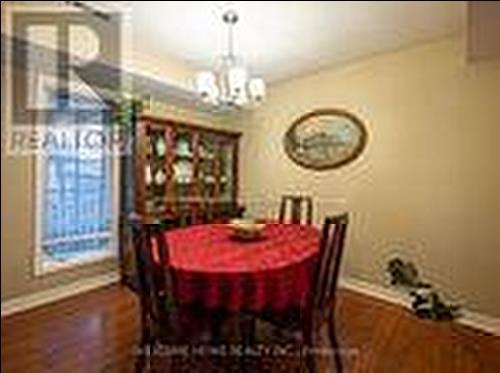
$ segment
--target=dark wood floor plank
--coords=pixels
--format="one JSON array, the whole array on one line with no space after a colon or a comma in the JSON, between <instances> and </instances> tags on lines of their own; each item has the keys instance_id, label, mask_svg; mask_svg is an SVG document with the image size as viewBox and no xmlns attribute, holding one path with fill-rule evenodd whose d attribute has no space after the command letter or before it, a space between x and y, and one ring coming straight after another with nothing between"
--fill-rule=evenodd
<instances>
[{"instance_id":1,"label":"dark wood floor plank","mask_svg":"<svg viewBox=\"0 0 500 373\"><path fill-rule=\"evenodd\" d=\"M8 317L2 319L2 347L1 352L2 372L72 372L133 372L139 335L138 302L128 289L115 285L84 294ZM418 319L401 307L348 291L340 291L337 323L346 372L392 373L409 372L451 373L500 372L500 339L454 323L437 323ZM233 356L226 358L206 356L198 359L174 358L155 358L152 368L156 371L179 372L239 372L239 359ZM289 372L298 371L300 364L298 357L299 346L284 346L297 354L262 356L253 360L254 371ZM269 344L274 343L265 328L262 324L259 328L260 342ZM331 372L328 356L319 360L323 372ZM320 345L327 347L327 340L323 335ZM230 334L234 326L227 325ZM230 341L239 340L233 336Z\"/></svg>"}]
</instances>

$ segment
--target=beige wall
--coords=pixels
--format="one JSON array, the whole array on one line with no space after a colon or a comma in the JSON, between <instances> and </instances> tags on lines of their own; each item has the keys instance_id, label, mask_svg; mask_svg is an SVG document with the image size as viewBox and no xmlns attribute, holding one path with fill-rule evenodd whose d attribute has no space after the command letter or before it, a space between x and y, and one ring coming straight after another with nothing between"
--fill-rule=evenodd
<instances>
[{"instance_id":1,"label":"beige wall","mask_svg":"<svg viewBox=\"0 0 500 373\"><path fill-rule=\"evenodd\" d=\"M2 301L60 285L116 270L118 265L114 259L91 265L85 265L75 269L66 270L36 278L34 274L33 255L34 251L35 187L36 183L34 158L28 157L14 157L5 155L5 139L7 129L10 125L10 104L7 96L11 72L8 66L2 65L2 86L1 130L2 140L1 163L1 295ZM143 46L141 49L134 50L126 56L126 66L135 72L157 79L164 82L186 88L191 69L180 61L166 57L150 56ZM157 105L155 114L182 119L208 125L223 125L222 120L208 113L204 113L188 108L182 108L169 105L163 105L159 109ZM2 2L2 33L8 28L4 2Z\"/></svg>"},{"instance_id":2,"label":"beige wall","mask_svg":"<svg viewBox=\"0 0 500 373\"><path fill-rule=\"evenodd\" d=\"M373 57L341 67L329 69L271 87L267 101L246 124L242 160L242 188L252 215L276 213L276 204L281 194L300 192L312 194L316 202L316 220L320 222L324 214L347 210L351 213L352 221L343 269L344 275L380 284L384 283L384 268L388 258L397 253L418 263L425 276L468 307L491 315L500 316L500 299L496 285L500 279L500 163L498 145L500 134L500 61L466 66L460 41L448 39L433 43ZM365 120L369 133L368 147L360 158L353 163L338 170L315 172L299 168L286 157L282 144L283 134L294 119L306 112L318 108L346 108Z\"/></svg>"}]
</instances>

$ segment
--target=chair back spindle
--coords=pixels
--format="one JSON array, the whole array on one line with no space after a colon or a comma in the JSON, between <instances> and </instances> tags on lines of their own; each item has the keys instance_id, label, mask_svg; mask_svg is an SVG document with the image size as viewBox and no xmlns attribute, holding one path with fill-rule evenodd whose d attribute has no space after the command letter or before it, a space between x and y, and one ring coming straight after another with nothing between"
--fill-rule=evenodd
<instances>
[{"instance_id":1,"label":"chair back spindle","mask_svg":"<svg viewBox=\"0 0 500 373\"><path fill-rule=\"evenodd\" d=\"M303 219L303 208L305 205L305 224L312 224L313 212L313 204L311 196L296 196L290 195L288 196L283 196L281 201L279 215L279 222L284 223L301 224ZM290 213L288 215L288 209ZM286 216L289 215L289 218Z\"/></svg>"}]
</instances>

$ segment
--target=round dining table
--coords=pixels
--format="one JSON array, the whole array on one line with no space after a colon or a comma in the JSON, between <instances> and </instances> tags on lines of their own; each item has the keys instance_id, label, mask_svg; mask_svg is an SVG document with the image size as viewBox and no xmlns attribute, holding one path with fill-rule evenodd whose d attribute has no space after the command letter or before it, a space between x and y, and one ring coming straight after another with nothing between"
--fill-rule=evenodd
<instances>
[{"instance_id":1,"label":"round dining table","mask_svg":"<svg viewBox=\"0 0 500 373\"><path fill-rule=\"evenodd\" d=\"M317 256L319 244L319 231L311 225L267 223L261 237L253 241L242 241L234 237L230 226L223 224L209 224L186 227L165 232L168 245L171 270L174 280L174 293L177 300L183 303L199 303L208 308L220 308L230 311L248 311L280 310L295 306L303 306L310 288L311 276Z\"/></svg>"}]
</instances>

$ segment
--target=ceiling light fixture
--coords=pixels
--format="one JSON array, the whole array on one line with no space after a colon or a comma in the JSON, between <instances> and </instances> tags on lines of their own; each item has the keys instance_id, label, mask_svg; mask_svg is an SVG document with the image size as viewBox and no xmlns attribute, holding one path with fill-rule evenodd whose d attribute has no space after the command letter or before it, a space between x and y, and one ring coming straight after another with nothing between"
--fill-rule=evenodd
<instances>
[{"instance_id":1,"label":"ceiling light fixture","mask_svg":"<svg viewBox=\"0 0 500 373\"><path fill-rule=\"evenodd\" d=\"M252 105L261 102L265 98L266 88L264 80L256 77L250 78L247 70L244 66L241 58L234 53L233 29L239 19L238 14L233 10L228 10L223 15L222 20L228 27L228 47L227 52L217 58L213 71L203 71L198 73L195 80L196 90L203 101L224 108L240 108Z\"/></svg>"}]
</instances>

